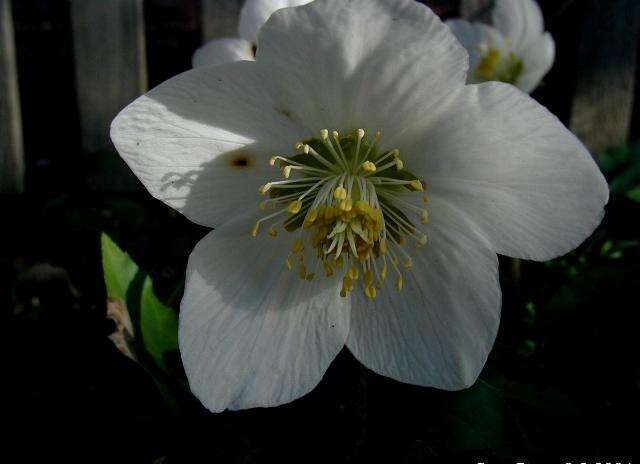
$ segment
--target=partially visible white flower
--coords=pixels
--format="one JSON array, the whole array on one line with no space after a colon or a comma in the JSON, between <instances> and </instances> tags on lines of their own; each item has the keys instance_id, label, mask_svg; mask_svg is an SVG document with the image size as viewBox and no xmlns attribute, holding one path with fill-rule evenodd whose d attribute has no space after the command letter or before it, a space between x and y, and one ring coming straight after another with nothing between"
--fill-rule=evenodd
<instances>
[{"instance_id":1,"label":"partially visible white flower","mask_svg":"<svg viewBox=\"0 0 640 464\"><path fill-rule=\"evenodd\" d=\"M246 0L240 14L238 33L239 37L227 37L210 41L195 51L192 60L193 67L213 65L236 61L254 61L256 53L258 32L262 26L274 12L282 8L304 5L312 0Z\"/></svg>"},{"instance_id":2,"label":"partially visible white flower","mask_svg":"<svg viewBox=\"0 0 640 464\"><path fill-rule=\"evenodd\" d=\"M568 252L580 244L601 221L609 195L606 182L583 144L547 110L511 85L494 82L467 86L468 54L450 31L429 8L412 0L316 0L308 5L276 11L260 31L258 60L197 68L172 78L132 103L115 118L110 135L120 154L151 193L199 224L215 228L195 248L190 256L180 315L180 351L192 391L211 411L283 404L303 395L316 386L334 357L345 345L368 369L403 382L452 390L471 386L481 371L498 331L501 301L497 254L542 261Z\"/></svg>"},{"instance_id":3,"label":"partially visible white flower","mask_svg":"<svg viewBox=\"0 0 640 464\"><path fill-rule=\"evenodd\" d=\"M555 43L550 34L544 31L543 17L540 8L535 0L497 0L492 15L493 26L457 19L446 22L469 53L470 61L469 83L476 83L490 81L499 81L513 84L528 94L533 91L552 67L555 57Z\"/></svg>"}]
</instances>

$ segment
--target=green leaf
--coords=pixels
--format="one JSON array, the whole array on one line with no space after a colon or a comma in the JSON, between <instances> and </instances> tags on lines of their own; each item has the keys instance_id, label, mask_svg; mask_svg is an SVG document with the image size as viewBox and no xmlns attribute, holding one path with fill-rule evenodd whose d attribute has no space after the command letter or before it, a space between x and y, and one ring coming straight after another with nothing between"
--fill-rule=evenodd
<instances>
[{"instance_id":1,"label":"green leaf","mask_svg":"<svg viewBox=\"0 0 640 464\"><path fill-rule=\"evenodd\" d=\"M165 372L170 372L166 363L166 355L168 352L178 350L178 317L175 311L171 308L163 304L157 297L154 291L151 278L147 276L143 284L140 321L144 346L154 360Z\"/></svg>"},{"instance_id":2,"label":"green leaf","mask_svg":"<svg viewBox=\"0 0 640 464\"><path fill-rule=\"evenodd\" d=\"M505 401L501 391L495 388L486 382L480 380L471 388L461 392L455 393L452 400L445 405L445 418L448 430L448 439L449 445L452 449L472 451L491 449L501 454L508 454L511 448L510 441L507 436L506 425L506 415Z\"/></svg>"},{"instance_id":3,"label":"green leaf","mask_svg":"<svg viewBox=\"0 0 640 464\"><path fill-rule=\"evenodd\" d=\"M123 301L127 301L127 293L131 284L139 271L137 264L130 258L128 254L121 250L109 236L102 232L101 237L102 261L105 283L108 297L119 299Z\"/></svg>"},{"instance_id":4,"label":"green leaf","mask_svg":"<svg viewBox=\"0 0 640 464\"><path fill-rule=\"evenodd\" d=\"M176 313L158 299L153 290L153 284L150 276L139 268L129 255L116 245L109 236L103 233L101 239L103 272L108 297L123 302L133 325L133 339L130 347L133 352L134 358L153 379L168 407L175 412L180 408L175 395L186 387L179 378L175 378L176 369L169 370L166 360L169 352L178 350L178 318Z\"/></svg>"}]
</instances>

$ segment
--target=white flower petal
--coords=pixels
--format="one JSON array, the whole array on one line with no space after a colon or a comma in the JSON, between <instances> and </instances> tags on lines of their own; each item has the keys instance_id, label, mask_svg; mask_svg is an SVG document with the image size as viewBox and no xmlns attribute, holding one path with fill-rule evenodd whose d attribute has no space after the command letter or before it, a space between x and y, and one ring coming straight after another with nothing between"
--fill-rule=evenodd
<instances>
[{"instance_id":1,"label":"white flower petal","mask_svg":"<svg viewBox=\"0 0 640 464\"><path fill-rule=\"evenodd\" d=\"M507 37L511 40L512 46L516 52L520 52L530 46L544 31L544 26L542 13L540 8L535 0L497 0L493 12L493 25Z\"/></svg>"},{"instance_id":2,"label":"white flower petal","mask_svg":"<svg viewBox=\"0 0 640 464\"><path fill-rule=\"evenodd\" d=\"M428 182L430 191L445 198L470 217L496 252L510 256L536 260L550 259L572 250L591 234L601 221L608 198L608 185L587 150L572 133L545 108L515 88L506 84L492 82L467 86L431 126L424 133L422 142L406 149L405 153L413 151L412 165Z\"/></svg>"},{"instance_id":3,"label":"white flower petal","mask_svg":"<svg viewBox=\"0 0 640 464\"><path fill-rule=\"evenodd\" d=\"M386 282L375 300L368 300L356 290L351 315L351 331L346 345L364 365L378 373L406 383L452 390L468 387L475 381L484 365L495 338L499 322L501 296L498 275L497 255L491 251L459 212L434 195L430 207L429 244L413 252L414 264L412 270L405 270L404 290L399 294L392 287L394 276L391 268Z\"/></svg>"},{"instance_id":4,"label":"white flower petal","mask_svg":"<svg viewBox=\"0 0 640 464\"><path fill-rule=\"evenodd\" d=\"M454 19L446 22L456 37L466 49L469 54L469 61L470 69L468 82L474 82L474 74L477 67L483 56L483 50L487 50L493 48L500 50L504 50L506 46L505 40L501 33L496 29L488 25L480 23L471 23L465 20L459 19Z\"/></svg>"},{"instance_id":5,"label":"white flower petal","mask_svg":"<svg viewBox=\"0 0 640 464\"><path fill-rule=\"evenodd\" d=\"M238 234L235 227L224 226L208 234L195 248L189 260L185 293L181 306L179 339L182 358L192 391L210 411L273 406L289 402L307 393L317 385L331 362L344 345L349 331L349 299L339 297L336 282L321 278L310 282L300 280L295 270L290 271L283 265L291 244L289 237L273 238L267 235L252 238L248 233Z\"/></svg>"},{"instance_id":6,"label":"white flower petal","mask_svg":"<svg viewBox=\"0 0 640 464\"><path fill-rule=\"evenodd\" d=\"M193 67L198 67L225 63L237 61L250 61L254 60L253 44L243 39L234 37L227 37L210 41L196 50L192 60Z\"/></svg>"},{"instance_id":7,"label":"white flower petal","mask_svg":"<svg viewBox=\"0 0 640 464\"><path fill-rule=\"evenodd\" d=\"M282 8L299 6L308 3L312 0L246 0L241 10L239 24L239 32L240 36L256 45L259 30L274 12Z\"/></svg>"},{"instance_id":8,"label":"white flower petal","mask_svg":"<svg viewBox=\"0 0 640 464\"><path fill-rule=\"evenodd\" d=\"M301 118L310 131L316 132L321 128L350 130L359 126L369 131L382 130L384 144L392 141L386 137L396 137L409 125L431 114L439 101L465 82L468 65L467 53L450 31L430 9L412 0L387 1L383 0L317 0L303 7L281 10L273 14L261 31L257 56L258 63L267 64L280 70L283 79L275 83L284 105Z\"/></svg>"},{"instance_id":9,"label":"white flower petal","mask_svg":"<svg viewBox=\"0 0 640 464\"><path fill-rule=\"evenodd\" d=\"M253 62L236 62L217 66L197 68L170 79L126 107L112 122L111 137L120 154L152 195L175 208L197 223L214 227L233 217L250 205L258 205L257 188L274 174L267 161L274 152L290 152L292 143L300 137L301 131L288 117L279 112L262 84L266 78Z\"/></svg>"},{"instance_id":10,"label":"white flower petal","mask_svg":"<svg viewBox=\"0 0 640 464\"><path fill-rule=\"evenodd\" d=\"M555 58L555 42L549 33L545 33L533 42L527 49L522 52L522 57L524 64L524 70L517 83L518 88L528 93L532 92L540 83L543 78L549 71L553 65Z\"/></svg>"}]
</instances>

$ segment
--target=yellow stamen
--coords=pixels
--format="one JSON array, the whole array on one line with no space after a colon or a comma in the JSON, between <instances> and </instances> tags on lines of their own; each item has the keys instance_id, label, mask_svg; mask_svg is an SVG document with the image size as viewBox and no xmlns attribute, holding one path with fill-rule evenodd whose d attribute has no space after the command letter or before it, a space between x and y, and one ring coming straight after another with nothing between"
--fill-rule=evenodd
<instances>
[{"instance_id":1,"label":"yellow stamen","mask_svg":"<svg viewBox=\"0 0 640 464\"><path fill-rule=\"evenodd\" d=\"M377 294L376 288L373 286L367 286L365 289L365 294L368 298L373 299L375 299Z\"/></svg>"},{"instance_id":2,"label":"yellow stamen","mask_svg":"<svg viewBox=\"0 0 640 464\"><path fill-rule=\"evenodd\" d=\"M353 201L351 198L347 198L347 199L341 201L339 206L341 211L350 212L353 206Z\"/></svg>"},{"instance_id":3,"label":"yellow stamen","mask_svg":"<svg viewBox=\"0 0 640 464\"><path fill-rule=\"evenodd\" d=\"M287 209L290 213L294 214L298 213L301 209L302 205L301 201L297 200L294 200L296 201L292 201L288 206Z\"/></svg>"},{"instance_id":4,"label":"yellow stamen","mask_svg":"<svg viewBox=\"0 0 640 464\"><path fill-rule=\"evenodd\" d=\"M379 253L383 255L387 253L387 242L384 238L379 241Z\"/></svg>"},{"instance_id":5,"label":"yellow stamen","mask_svg":"<svg viewBox=\"0 0 640 464\"><path fill-rule=\"evenodd\" d=\"M344 187L340 186L335 189L333 194L334 198L339 200L343 200L347 198L347 191Z\"/></svg>"},{"instance_id":6,"label":"yellow stamen","mask_svg":"<svg viewBox=\"0 0 640 464\"><path fill-rule=\"evenodd\" d=\"M264 195L265 194L271 189L272 184L271 183L267 183L260 187L259 192L260 193Z\"/></svg>"},{"instance_id":7,"label":"yellow stamen","mask_svg":"<svg viewBox=\"0 0 640 464\"><path fill-rule=\"evenodd\" d=\"M411 187L412 187L416 190L420 191L424 191L424 188L422 182L418 180L412 180L410 183Z\"/></svg>"},{"instance_id":8,"label":"yellow stamen","mask_svg":"<svg viewBox=\"0 0 640 464\"><path fill-rule=\"evenodd\" d=\"M377 169L375 164L373 162L369 161L365 161L362 165L362 169L365 171L369 172L373 172Z\"/></svg>"},{"instance_id":9,"label":"yellow stamen","mask_svg":"<svg viewBox=\"0 0 640 464\"><path fill-rule=\"evenodd\" d=\"M364 274L363 280L365 285L365 286L369 286L373 283L374 279L374 275L372 270L367 270Z\"/></svg>"},{"instance_id":10,"label":"yellow stamen","mask_svg":"<svg viewBox=\"0 0 640 464\"><path fill-rule=\"evenodd\" d=\"M256 237L259 231L260 222L259 221L255 223L252 229L251 234L254 237Z\"/></svg>"},{"instance_id":11,"label":"yellow stamen","mask_svg":"<svg viewBox=\"0 0 640 464\"><path fill-rule=\"evenodd\" d=\"M359 276L359 270L357 266L353 265L352 264L349 268L348 273L348 277L353 280L358 280Z\"/></svg>"}]
</instances>

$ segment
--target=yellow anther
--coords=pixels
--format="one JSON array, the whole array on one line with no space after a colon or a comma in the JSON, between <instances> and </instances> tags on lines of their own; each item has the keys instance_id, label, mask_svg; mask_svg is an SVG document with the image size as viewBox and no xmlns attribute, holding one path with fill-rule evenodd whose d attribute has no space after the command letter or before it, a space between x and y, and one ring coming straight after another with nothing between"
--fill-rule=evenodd
<instances>
[{"instance_id":1,"label":"yellow anther","mask_svg":"<svg viewBox=\"0 0 640 464\"><path fill-rule=\"evenodd\" d=\"M357 200L355 203L355 207L358 212L362 213L366 213L369 209L369 204L363 200Z\"/></svg>"},{"instance_id":2,"label":"yellow anther","mask_svg":"<svg viewBox=\"0 0 640 464\"><path fill-rule=\"evenodd\" d=\"M387 242L384 238L379 241L379 252L382 256L383 255L387 253Z\"/></svg>"},{"instance_id":3,"label":"yellow anther","mask_svg":"<svg viewBox=\"0 0 640 464\"><path fill-rule=\"evenodd\" d=\"M267 201L263 201L259 203L259 208L262 210L266 210L269 204Z\"/></svg>"},{"instance_id":4,"label":"yellow anther","mask_svg":"<svg viewBox=\"0 0 640 464\"><path fill-rule=\"evenodd\" d=\"M374 279L374 274L372 270L367 270L364 274L363 279L365 286L369 286L373 283Z\"/></svg>"},{"instance_id":5,"label":"yellow anther","mask_svg":"<svg viewBox=\"0 0 640 464\"><path fill-rule=\"evenodd\" d=\"M301 142L296 142L294 146L294 149L296 150L300 150L306 145Z\"/></svg>"},{"instance_id":6,"label":"yellow anther","mask_svg":"<svg viewBox=\"0 0 640 464\"><path fill-rule=\"evenodd\" d=\"M420 191L424 191L424 188L422 182L418 180L412 180L410 183L411 187L412 187L416 190Z\"/></svg>"},{"instance_id":7,"label":"yellow anther","mask_svg":"<svg viewBox=\"0 0 640 464\"><path fill-rule=\"evenodd\" d=\"M307 275L306 268L304 264L300 264L299 268L298 269L299 277L304 280L305 280Z\"/></svg>"},{"instance_id":8,"label":"yellow anther","mask_svg":"<svg viewBox=\"0 0 640 464\"><path fill-rule=\"evenodd\" d=\"M403 161L399 158L396 158L395 163L396 161L396 166L397 170L402 170L404 169L404 165Z\"/></svg>"},{"instance_id":9,"label":"yellow anther","mask_svg":"<svg viewBox=\"0 0 640 464\"><path fill-rule=\"evenodd\" d=\"M305 218L305 221L311 224L317 219L318 215L318 210L313 208L309 209L307 214Z\"/></svg>"},{"instance_id":10,"label":"yellow anther","mask_svg":"<svg viewBox=\"0 0 640 464\"><path fill-rule=\"evenodd\" d=\"M487 52L485 56L483 56L477 68L476 72L478 76L484 78L488 80L492 78L496 72L498 65L500 61L500 50L495 48L490 48Z\"/></svg>"},{"instance_id":11,"label":"yellow anther","mask_svg":"<svg viewBox=\"0 0 640 464\"><path fill-rule=\"evenodd\" d=\"M323 140L327 140L329 136L329 131L327 129L323 129L320 131L320 135Z\"/></svg>"},{"instance_id":12,"label":"yellow anther","mask_svg":"<svg viewBox=\"0 0 640 464\"><path fill-rule=\"evenodd\" d=\"M427 211L422 211L421 216L421 223L423 224L427 224L429 220L429 216Z\"/></svg>"},{"instance_id":13,"label":"yellow anther","mask_svg":"<svg viewBox=\"0 0 640 464\"><path fill-rule=\"evenodd\" d=\"M374 139L377 140L379 140L381 136L381 132L380 131L376 131L374 135Z\"/></svg>"},{"instance_id":14,"label":"yellow anther","mask_svg":"<svg viewBox=\"0 0 640 464\"><path fill-rule=\"evenodd\" d=\"M276 162L277 158L276 156L272 156L269 161L269 164L272 166L274 166Z\"/></svg>"},{"instance_id":15,"label":"yellow anther","mask_svg":"<svg viewBox=\"0 0 640 464\"><path fill-rule=\"evenodd\" d=\"M352 210L353 206L353 201L350 197L346 199L341 201L339 205L340 210L343 211L348 212Z\"/></svg>"},{"instance_id":16,"label":"yellow anther","mask_svg":"<svg viewBox=\"0 0 640 464\"><path fill-rule=\"evenodd\" d=\"M380 272L380 277L381 281L384 281L386 278L388 269L387 264L388 263L384 262Z\"/></svg>"},{"instance_id":17,"label":"yellow anther","mask_svg":"<svg viewBox=\"0 0 640 464\"><path fill-rule=\"evenodd\" d=\"M302 238L295 239L292 245L292 250L294 253L298 253L302 251L304 247L304 242Z\"/></svg>"},{"instance_id":18,"label":"yellow anther","mask_svg":"<svg viewBox=\"0 0 640 464\"><path fill-rule=\"evenodd\" d=\"M376 171L376 166L373 162L369 161L365 161L362 165L362 169L365 171L370 172L372 172Z\"/></svg>"},{"instance_id":19,"label":"yellow anther","mask_svg":"<svg viewBox=\"0 0 640 464\"><path fill-rule=\"evenodd\" d=\"M427 203L429 202L429 198L425 195L423 196L422 197L422 201L423 203Z\"/></svg>"},{"instance_id":20,"label":"yellow anther","mask_svg":"<svg viewBox=\"0 0 640 464\"><path fill-rule=\"evenodd\" d=\"M400 153L399 149L395 149L391 151L391 154L394 158L399 159L400 157Z\"/></svg>"},{"instance_id":21,"label":"yellow anther","mask_svg":"<svg viewBox=\"0 0 640 464\"><path fill-rule=\"evenodd\" d=\"M273 225L269 227L268 232L270 236L275 237L278 235L278 232L274 226Z\"/></svg>"},{"instance_id":22,"label":"yellow anther","mask_svg":"<svg viewBox=\"0 0 640 464\"><path fill-rule=\"evenodd\" d=\"M364 291L366 296L371 299L375 299L377 294L377 291L375 287L373 286L367 286Z\"/></svg>"},{"instance_id":23,"label":"yellow anther","mask_svg":"<svg viewBox=\"0 0 640 464\"><path fill-rule=\"evenodd\" d=\"M395 283L395 287L398 292L402 291L403 287L403 280L402 276L398 276Z\"/></svg>"},{"instance_id":24,"label":"yellow anther","mask_svg":"<svg viewBox=\"0 0 640 464\"><path fill-rule=\"evenodd\" d=\"M351 265L349 268L347 276L351 279L354 280L358 280L359 276L359 270L357 266L355 265Z\"/></svg>"},{"instance_id":25,"label":"yellow anther","mask_svg":"<svg viewBox=\"0 0 640 464\"><path fill-rule=\"evenodd\" d=\"M271 183L267 183L260 187L259 192L260 193L264 195L265 194L271 189L272 185Z\"/></svg>"},{"instance_id":26,"label":"yellow anther","mask_svg":"<svg viewBox=\"0 0 640 464\"><path fill-rule=\"evenodd\" d=\"M259 231L260 222L259 221L255 223L252 229L251 234L254 237L256 237Z\"/></svg>"},{"instance_id":27,"label":"yellow anther","mask_svg":"<svg viewBox=\"0 0 640 464\"><path fill-rule=\"evenodd\" d=\"M293 214L294 214L298 213L301 209L302 205L301 201L297 200L295 200L288 204L287 211Z\"/></svg>"},{"instance_id":28,"label":"yellow anther","mask_svg":"<svg viewBox=\"0 0 640 464\"><path fill-rule=\"evenodd\" d=\"M314 279L315 277L315 273L311 272L307 274L305 278L306 278L307 281L310 281Z\"/></svg>"},{"instance_id":29,"label":"yellow anther","mask_svg":"<svg viewBox=\"0 0 640 464\"><path fill-rule=\"evenodd\" d=\"M404 267L408 269L412 267L413 266L413 262L411 258L407 258L403 263ZM426 239L426 236L425 237Z\"/></svg>"},{"instance_id":30,"label":"yellow anther","mask_svg":"<svg viewBox=\"0 0 640 464\"><path fill-rule=\"evenodd\" d=\"M347 292L348 292L352 291L354 286L353 281L349 276L344 276L343 279L343 284L342 289Z\"/></svg>"},{"instance_id":31,"label":"yellow anther","mask_svg":"<svg viewBox=\"0 0 640 464\"><path fill-rule=\"evenodd\" d=\"M334 191L333 195L335 199L340 200L345 200L347 197L347 191L344 187L340 186L338 186Z\"/></svg>"},{"instance_id":32,"label":"yellow anther","mask_svg":"<svg viewBox=\"0 0 640 464\"><path fill-rule=\"evenodd\" d=\"M288 165L283 168L283 174L285 178L289 178L291 174L292 168L292 167Z\"/></svg>"},{"instance_id":33,"label":"yellow anther","mask_svg":"<svg viewBox=\"0 0 640 464\"><path fill-rule=\"evenodd\" d=\"M428 240L427 237L427 235L423 234L418 239L416 243L419 247L426 245Z\"/></svg>"},{"instance_id":34,"label":"yellow anther","mask_svg":"<svg viewBox=\"0 0 640 464\"><path fill-rule=\"evenodd\" d=\"M287 267L289 271L293 268L293 263L290 256L288 256L285 261Z\"/></svg>"}]
</instances>

